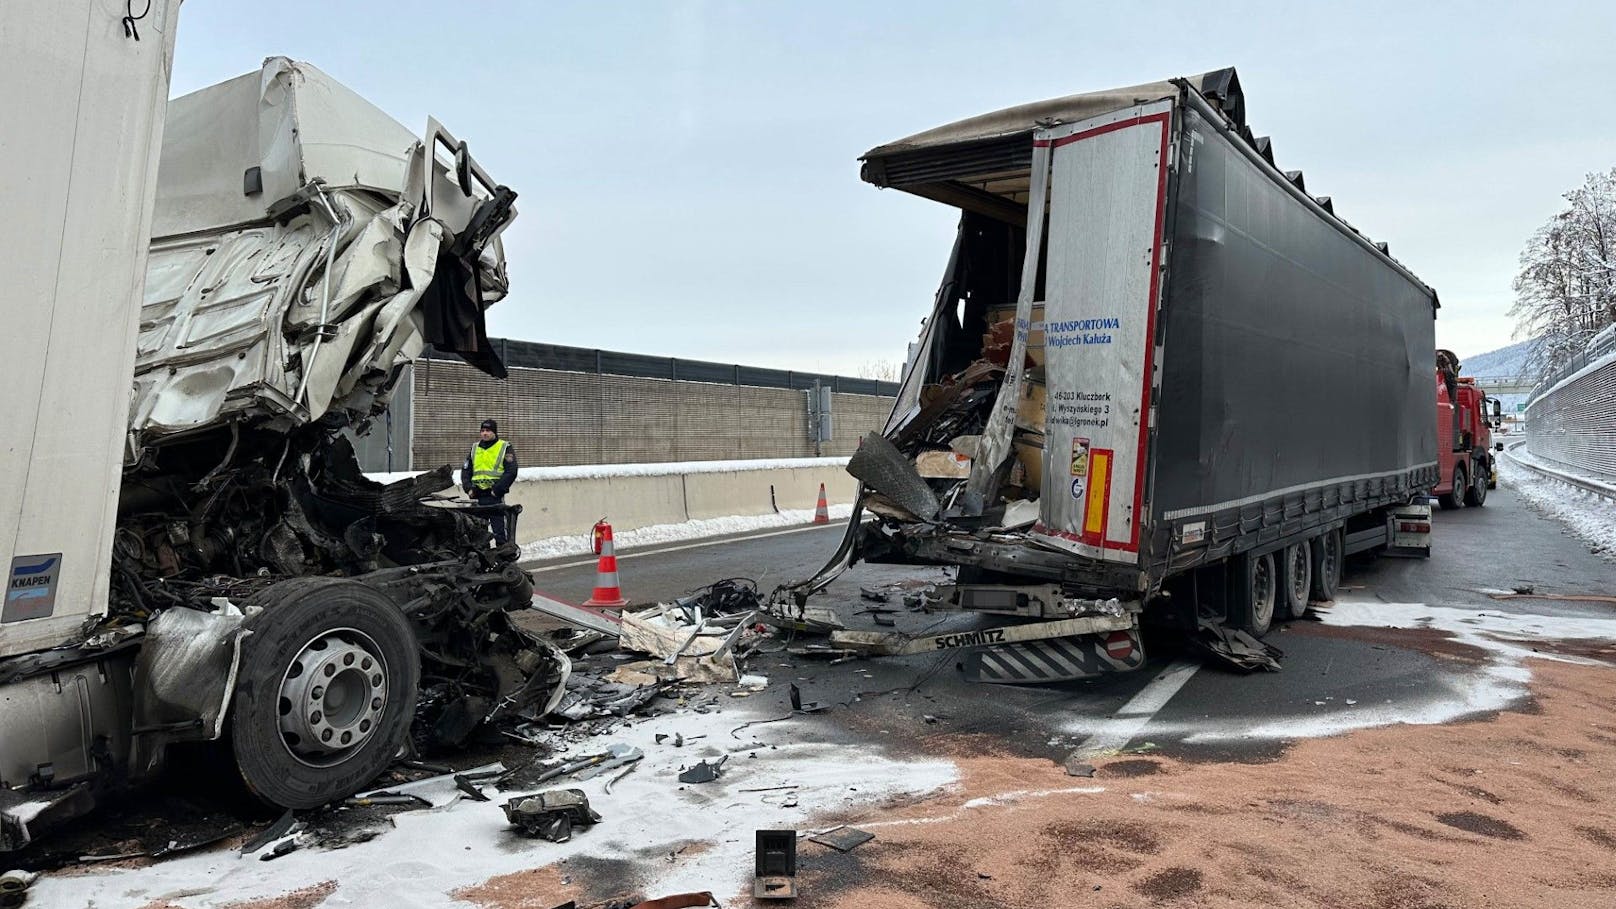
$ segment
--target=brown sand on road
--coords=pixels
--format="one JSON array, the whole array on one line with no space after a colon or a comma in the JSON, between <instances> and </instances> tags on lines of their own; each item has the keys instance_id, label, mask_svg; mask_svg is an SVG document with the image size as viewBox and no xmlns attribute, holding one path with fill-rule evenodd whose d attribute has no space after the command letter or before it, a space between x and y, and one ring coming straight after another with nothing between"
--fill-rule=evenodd
<instances>
[{"instance_id":1,"label":"brown sand on road","mask_svg":"<svg viewBox=\"0 0 1616 909\"><path fill-rule=\"evenodd\" d=\"M1438 909L1444 907L1616 906L1616 669L1534 661L1533 706L1485 720L1441 726L1397 726L1302 742L1269 764L1188 763L1147 755L1098 761L1095 779L1072 778L1047 761L985 755L983 739L936 736L924 744L959 758L963 786L947 796L858 818L878 839L845 856L807 844L800 859L803 896L796 906L870 909L1209 906L1330 907L1334 909ZM1020 791L1069 789L1087 784L1106 787L1104 792L1027 795L973 808L965 802Z\"/></svg>"}]
</instances>

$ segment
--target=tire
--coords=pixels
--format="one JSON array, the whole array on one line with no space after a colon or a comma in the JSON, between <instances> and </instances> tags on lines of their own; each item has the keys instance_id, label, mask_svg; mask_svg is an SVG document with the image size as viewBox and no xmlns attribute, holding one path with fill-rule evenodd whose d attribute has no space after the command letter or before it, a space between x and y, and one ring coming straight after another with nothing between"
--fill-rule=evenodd
<instances>
[{"instance_id":1,"label":"tire","mask_svg":"<svg viewBox=\"0 0 1616 909\"><path fill-rule=\"evenodd\" d=\"M301 578L274 585L247 602L263 611L249 615L233 703L229 738L239 773L248 790L261 801L283 808L314 808L363 789L391 763L405 742L415 710L420 672L418 645L407 619L385 595L359 582L325 578Z\"/></svg>"},{"instance_id":2,"label":"tire","mask_svg":"<svg viewBox=\"0 0 1616 909\"><path fill-rule=\"evenodd\" d=\"M1462 463L1455 466L1450 492L1438 496L1440 507L1447 510L1463 509L1469 486L1467 470Z\"/></svg>"},{"instance_id":3,"label":"tire","mask_svg":"<svg viewBox=\"0 0 1616 909\"><path fill-rule=\"evenodd\" d=\"M1326 602L1334 600L1337 594L1345 557L1342 530L1333 529L1311 541L1311 597L1313 601Z\"/></svg>"},{"instance_id":4,"label":"tire","mask_svg":"<svg viewBox=\"0 0 1616 909\"><path fill-rule=\"evenodd\" d=\"M1262 637L1270 630L1275 619L1279 598L1276 567L1273 553L1259 556L1244 556L1234 560L1236 590L1231 600L1231 621L1234 626L1256 637Z\"/></svg>"},{"instance_id":5,"label":"tire","mask_svg":"<svg viewBox=\"0 0 1616 909\"><path fill-rule=\"evenodd\" d=\"M1484 507L1487 497L1488 491L1491 485L1490 472L1483 468L1473 478L1471 483L1467 488L1464 495L1464 501L1467 506L1478 507Z\"/></svg>"},{"instance_id":6,"label":"tire","mask_svg":"<svg viewBox=\"0 0 1616 909\"><path fill-rule=\"evenodd\" d=\"M1288 547L1276 553L1278 576L1278 603L1275 614L1281 619L1301 619L1307 611L1312 587L1312 575L1313 559L1309 542L1302 542Z\"/></svg>"}]
</instances>

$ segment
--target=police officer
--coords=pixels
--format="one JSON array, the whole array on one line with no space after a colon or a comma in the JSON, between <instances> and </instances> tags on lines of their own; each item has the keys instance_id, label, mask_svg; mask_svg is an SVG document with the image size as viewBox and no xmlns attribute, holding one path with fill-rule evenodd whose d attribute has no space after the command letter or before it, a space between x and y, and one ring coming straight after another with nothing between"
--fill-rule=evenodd
<instances>
[{"instance_id":1,"label":"police officer","mask_svg":"<svg viewBox=\"0 0 1616 909\"><path fill-rule=\"evenodd\" d=\"M462 489L480 505L503 505L504 499L516 479L518 468L513 446L498 437L497 421L487 418L481 424L479 441L473 445L462 469ZM489 515L490 528L496 545L503 545L508 539L506 515L502 513Z\"/></svg>"}]
</instances>

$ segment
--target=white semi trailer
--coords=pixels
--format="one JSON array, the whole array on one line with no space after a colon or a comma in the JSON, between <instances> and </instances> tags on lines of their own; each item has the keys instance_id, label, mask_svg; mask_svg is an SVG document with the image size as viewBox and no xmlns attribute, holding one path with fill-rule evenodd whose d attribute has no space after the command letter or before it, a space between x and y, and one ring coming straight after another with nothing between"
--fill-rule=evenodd
<instances>
[{"instance_id":1,"label":"white semi trailer","mask_svg":"<svg viewBox=\"0 0 1616 909\"><path fill-rule=\"evenodd\" d=\"M176 743L226 749L248 790L272 805L309 808L360 789L412 742L456 743L489 718L552 707L570 668L560 651L513 626L507 613L529 605L532 584L515 563L515 547L490 548L486 525L471 514L424 500L451 484L447 467L386 488L362 477L344 436L383 410L400 367L430 342L502 376L483 331L483 311L507 289L500 231L514 218L514 193L494 182L435 120L419 136L312 66L278 57L242 76L165 104L179 0L153 0L142 19L101 0L25 0L0 16L0 212L0 311L10 347L0 366L0 560L8 568L0 631L0 852L25 847L49 824L85 813L103 793L152 775Z\"/></svg>"}]
</instances>

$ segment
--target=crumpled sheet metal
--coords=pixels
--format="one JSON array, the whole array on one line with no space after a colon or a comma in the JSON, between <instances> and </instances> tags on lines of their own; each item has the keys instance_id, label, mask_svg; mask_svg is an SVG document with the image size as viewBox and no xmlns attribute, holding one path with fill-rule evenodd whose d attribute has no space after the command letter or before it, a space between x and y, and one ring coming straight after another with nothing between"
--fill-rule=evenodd
<instances>
[{"instance_id":1,"label":"crumpled sheet metal","mask_svg":"<svg viewBox=\"0 0 1616 909\"><path fill-rule=\"evenodd\" d=\"M1242 672L1250 672L1258 670L1278 671L1282 668L1278 660L1283 657L1283 651L1258 639L1243 631L1232 629L1210 620L1203 620L1191 640L1197 649L1217 660L1220 665Z\"/></svg>"},{"instance_id":2,"label":"crumpled sheet metal","mask_svg":"<svg viewBox=\"0 0 1616 909\"><path fill-rule=\"evenodd\" d=\"M161 611L148 624L136 665L134 699L134 727L155 730L140 737L136 766L149 770L160 757L162 745L171 740L214 740L220 736L240 660L244 616L235 608L213 613L178 607ZM194 723L189 729L164 734L156 730Z\"/></svg>"},{"instance_id":3,"label":"crumpled sheet metal","mask_svg":"<svg viewBox=\"0 0 1616 909\"><path fill-rule=\"evenodd\" d=\"M524 835L546 839L555 842L567 842L571 837L574 827L586 827L602 821L602 817L591 808L586 794L579 788L547 791L511 799L504 804L503 809L509 823Z\"/></svg>"}]
</instances>

